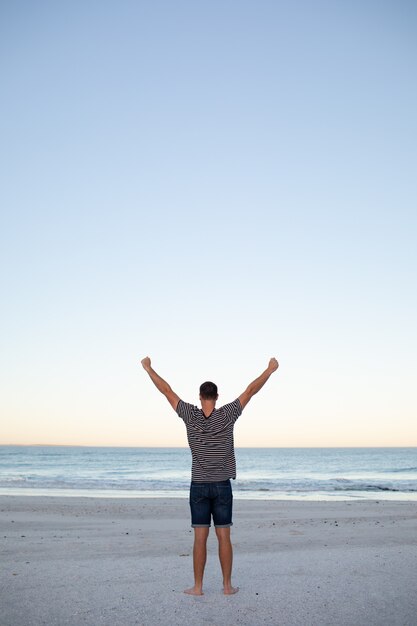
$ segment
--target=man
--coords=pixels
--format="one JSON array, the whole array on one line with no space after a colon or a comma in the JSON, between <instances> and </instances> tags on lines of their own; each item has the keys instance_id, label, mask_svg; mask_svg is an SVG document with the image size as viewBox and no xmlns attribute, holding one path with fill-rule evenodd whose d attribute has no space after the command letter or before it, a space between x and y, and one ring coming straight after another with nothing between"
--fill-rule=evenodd
<instances>
[{"instance_id":1,"label":"man","mask_svg":"<svg viewBox=\"0 0 417 626\"><path fill-rule=\"evenodd\" d=\"M226 595L237 593L238 588L232 586L231 580L233 552L230 536L230 528L232 524L232 493L230 479L236 479L236 466L234 450L233 433L234 424L251 398L260 390L279 365L275 358L271 358L265 371L249 385L245 391L233 402L218 409L215 406L218 398L217 387L213 382L204 382L200 388L201 409L196 406L183 402L167 383L152 369L150 357L146 357L141 362L144 368L157 388L167 399L172 407L185 422L188 440L192 455L192 480L190 490L190 503L192 523L194 530L193 564L194 568L194 586L184 592L193 595L203 595L203 578L207 551L206 546L212 517L219 545L219 558L223 576L223 590Z\"/></svg>"}]
</instances>

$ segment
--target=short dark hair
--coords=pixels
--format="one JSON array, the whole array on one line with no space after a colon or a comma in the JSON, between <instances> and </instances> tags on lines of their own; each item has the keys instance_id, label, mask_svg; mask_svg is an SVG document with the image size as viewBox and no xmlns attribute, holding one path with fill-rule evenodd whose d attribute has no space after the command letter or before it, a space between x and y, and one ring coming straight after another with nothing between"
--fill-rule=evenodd
<instances>
[{"instance_id":1,"label":"short dark hair","mask_svg":"<svg viewBox=\"0 0 417 626\"><path fill-rule=\"evenodd\" d=\"M217 385L212 382L208 381L203 383L200 387L200 395L202 399L209 400L213 400L217 399L218 393Z\"/></svg>"}]
</instances>

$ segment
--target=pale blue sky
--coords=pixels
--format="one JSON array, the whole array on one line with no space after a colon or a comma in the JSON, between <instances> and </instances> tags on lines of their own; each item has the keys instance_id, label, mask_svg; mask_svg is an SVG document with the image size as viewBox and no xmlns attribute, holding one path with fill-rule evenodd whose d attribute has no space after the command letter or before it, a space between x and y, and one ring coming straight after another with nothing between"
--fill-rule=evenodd
<instances>
[{"instance_id":1,"label":"pale blue sky","mask_svg":"<svg viewBox=\"0 0 417 626\"><path fill-rule=\"evenodd\" d=\"M186 445L183 426L137 364L148 353L156 369L186 401L198 402L198 384L212 378L220 385L221 401L232 401L266 365L270 356L278 357L282 368L247 408L236 432L237 445L417 445L417 402L415 393L417 341L416 251L417 5L411 2L235 2L97 2L3 2L0 9L1 255L2 286L1 327L1 443L69 443L129 445Z\"/></svg>"}]
</instances>

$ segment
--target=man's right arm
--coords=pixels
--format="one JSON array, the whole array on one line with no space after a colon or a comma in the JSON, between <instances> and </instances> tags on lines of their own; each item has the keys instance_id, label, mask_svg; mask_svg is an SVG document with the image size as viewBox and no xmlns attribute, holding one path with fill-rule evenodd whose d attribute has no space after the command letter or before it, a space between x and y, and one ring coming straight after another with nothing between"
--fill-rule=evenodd
<instances>
[{"instance_id":1,"label":"man's right arm","mask_svg":"<svg viewBox=\"0 0 417 626\"><path fill-rule=\"evenodd\" d=\"M159 391L165 396L172 407L176 412L177 407L180 400L179 396L175 393L167 382L155 372L151 365L151 361L149 357L145 357L141 362L142 365L150 377L152 381Z\"/></svg>"},{"instance_id":2,"label":"man's right arm","mask_svg":"<svg viewBox=\"0 0 417 626\"><path fill-rule=\"evenodd\" d=\"M278 362L276 358L271 358L267 368L260 376L250 383L246 390L239 396L239 400L241 405L243 409L254 395L262 388L269 378L273 372L277 370L279 366Z\"/></svg>"}]
</instances>

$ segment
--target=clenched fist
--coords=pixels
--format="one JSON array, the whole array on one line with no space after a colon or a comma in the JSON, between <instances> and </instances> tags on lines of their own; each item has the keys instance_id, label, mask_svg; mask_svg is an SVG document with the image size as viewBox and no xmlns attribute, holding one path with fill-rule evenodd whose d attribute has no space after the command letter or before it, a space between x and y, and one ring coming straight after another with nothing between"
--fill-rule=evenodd
<instances>
[{"instance_id":1,"label":"clenched fist","mask_svg":"<svg viewBox=\"0 0 417 626\"><path fill-rule=\"evenodd\" d=\"M279 364L276 358L271 358L269 362L268 368L271 372L275 372L278 369L279 365Z\"/></svg>"},{"instance_id":2,"label":"clenched fist","mask_svg":"<svg viewBox=\"0 0 417 626\"><path fill-rule=\"evenodd\" d=\"M145 358L141 360L141 363L144 369L147 370L151 367L151 360L149 357L145 357Z\"/></svg>"}]
</instances>

